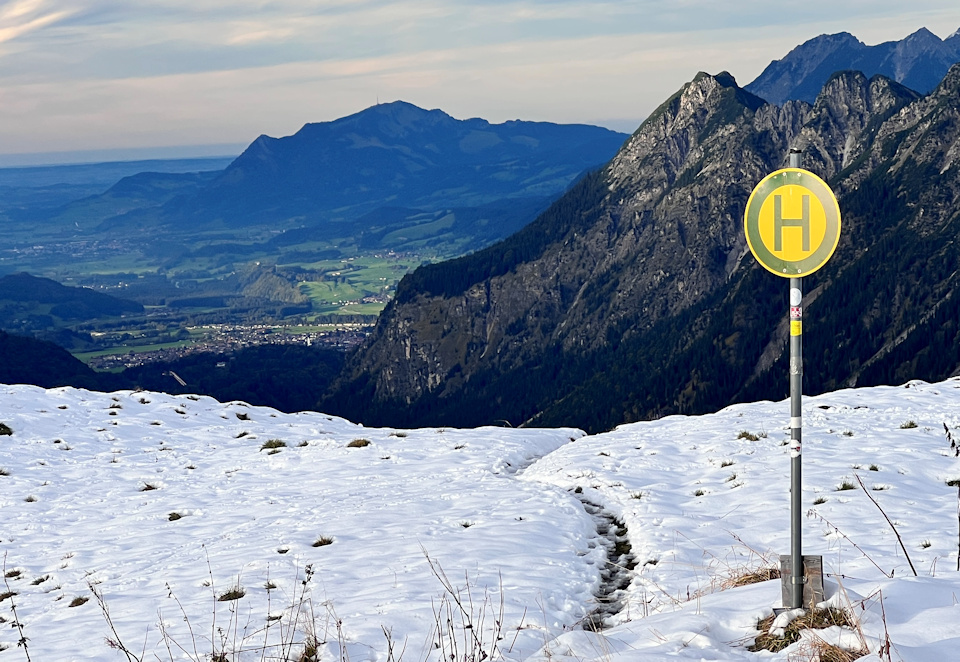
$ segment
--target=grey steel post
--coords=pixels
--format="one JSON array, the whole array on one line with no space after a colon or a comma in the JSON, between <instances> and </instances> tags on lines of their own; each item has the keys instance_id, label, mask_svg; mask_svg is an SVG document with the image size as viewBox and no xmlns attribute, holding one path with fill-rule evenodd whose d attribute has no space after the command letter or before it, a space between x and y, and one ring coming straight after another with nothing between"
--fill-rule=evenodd
<instances>
[{"instance_id":1,"label":"grey steel post","mask_svg":"<svg viewBox=\"0 0 960 662\"><path fill-rule=\"evenodd\" d=\"M801 410L803 365L802 354L802 278L791 278L789 297L790 357L789 361L790 381L791 481L791 577L792 588L790 609L803 607L803 590L805 581L802 552L801 535L801 460L802 414ZM801 150L791 149L789 156L789 167L794 168L801 168Z\"/></svg>"}]
</instances>

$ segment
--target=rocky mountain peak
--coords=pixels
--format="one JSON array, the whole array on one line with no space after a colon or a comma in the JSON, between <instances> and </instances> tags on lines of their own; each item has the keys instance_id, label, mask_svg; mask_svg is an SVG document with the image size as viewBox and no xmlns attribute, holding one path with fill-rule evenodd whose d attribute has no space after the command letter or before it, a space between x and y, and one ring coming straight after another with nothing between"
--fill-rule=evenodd
<instances>
[{"instance_id":1,"label":"rocky mountain peak","mask_svg":"<svg viewBox=\"0 0 960 662\"><path fill-rule=\"evenodd\" d=\"M838 69L849 68L832 66L831 62L839 60L849 61L852 55L867 47L850 33L842 32L835 34L823 34L813 38L794 48L781 59L772 61L757 78L746 86L749 91L771 102L779 105L790 99L800 99L812 103L828 76Z\"/></svg>"},{"instance_id":2,"label":"rocky mountain peak","mask_svg":"<svg viewBox=\"0 0 960 662\"><path fill-rule=\"evenodd\" d=\"M627 184L635 178L637 168L647 166L660 168L665 184L672 183L694 161L702 158L702 140L710 135L716 126L734 124L737 119L749 115L764 105L764 101L739 87L732 75L724 71L715 76L700 71L691 82L686 84L648 117L610 163L609 172L612 189ZM655 187L649 190L654 196L659 188Z\"/></svg>"},{"instance_id":3,"label":"rocky mountain peak","mask_svg":"<svg viewBox=\"0 0 960 662\"><path fill-rule=\"evenodd\" d=\"M925 27L922 27L900 41L902 46L921 47L933 48L938 47L943 43L940 38Z\"/></svg>"},{"instance_id":4,"label":"rocky mountain peak","mask_svg":"<svg viewBox=\"0 0 960 662\"><path fill-rule=\"evenodd\" d=\"M505 370L529 360L546 345L581 353L618 343L683 310L725 282L743 254L742 209L750 190L746 182L755 182L785 159L793 128L782 129L780 119L795 127L797 107L767 116L759 129L756 116L766 102L740 88L730 74L699 74L679 90L649 117L601 173L585 179L530 226L506 241L447 265L430 266L406 278L353 369L374 376L369 386L381 394L402 391L413 399L439 393L452 397L468 377L487 366Z\"/></svg>"}]
</instances>

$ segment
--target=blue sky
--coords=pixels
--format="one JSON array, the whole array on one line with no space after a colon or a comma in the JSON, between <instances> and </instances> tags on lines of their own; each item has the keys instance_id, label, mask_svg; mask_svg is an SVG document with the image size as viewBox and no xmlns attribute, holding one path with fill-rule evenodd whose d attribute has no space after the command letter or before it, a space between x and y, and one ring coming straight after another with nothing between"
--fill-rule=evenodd
<instances>
[{"instance_id":1,"label":"blue sky","mask_svg":"<svg viewBox=\"0 0 960 662\"><path fill-rule=\"evenodd\" d=\"M729 71L744 85L796 45L818 34L848 31L870 44L903 37L924 25L943 38L960 28L957 0L865 1L808 0L792 9L790 3L693 1L435 0L372 1L362 0L0 0L0 154L112 149L145 155L176 155L184 145L240 146L261 134L288 135L307 122L331 120L382 101L401 99L462 118L479 116L497 122L513 119L596 123L627 131L698 71Z\"/></svg>"}]
</instances>

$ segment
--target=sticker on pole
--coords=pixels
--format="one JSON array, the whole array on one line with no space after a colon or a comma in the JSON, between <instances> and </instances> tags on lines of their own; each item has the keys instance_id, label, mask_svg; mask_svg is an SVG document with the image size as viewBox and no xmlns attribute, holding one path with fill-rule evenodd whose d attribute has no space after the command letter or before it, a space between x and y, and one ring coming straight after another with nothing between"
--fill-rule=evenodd
<instances>
[{"instance_id":1,"label":"sticker on pole","mask_svg":"<svg viewBox=\"0 0 960 662\"><path fill-rule=\"evenodd\" d=\"M754 188L747 202L744 220L746 238L751 252L764 268L782 277L793 278L804 277L820 269L834 253L839 241L841 223L839 205L832 191L823 180L806 170L788 167L769 174Z\"/></svg>"}]
</instances>

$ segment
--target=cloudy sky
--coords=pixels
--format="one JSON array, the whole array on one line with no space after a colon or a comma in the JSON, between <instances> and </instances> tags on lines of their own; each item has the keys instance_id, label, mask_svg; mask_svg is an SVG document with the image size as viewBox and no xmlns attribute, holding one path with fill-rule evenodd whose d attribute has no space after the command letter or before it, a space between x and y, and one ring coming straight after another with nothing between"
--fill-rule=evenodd
<instances>
[{"instance_id":1,"label":"cloudy sky","mask_svg":"<svg viewBox=\"0 0 960 662\"><path fill-rule=\"evenodd\" d=\"M698 71L729 71L744 85L796 45L818 34L847 31L869 44L901 38L923 26L944 38L960 27L956 0L808 0L803 3L694 0L473 0L0 0L0 155L111 149L118 155L171 155L190 153L181 146L207 145L213 153L228 153L263 133L275 136L293 134L303 123L331 120L380 102L402 99L427 108L440 108L457 118L480 117L497 122L513 119L595 123L626 131L634 129L648 113Z\"/></svg>"}]
</instances>

